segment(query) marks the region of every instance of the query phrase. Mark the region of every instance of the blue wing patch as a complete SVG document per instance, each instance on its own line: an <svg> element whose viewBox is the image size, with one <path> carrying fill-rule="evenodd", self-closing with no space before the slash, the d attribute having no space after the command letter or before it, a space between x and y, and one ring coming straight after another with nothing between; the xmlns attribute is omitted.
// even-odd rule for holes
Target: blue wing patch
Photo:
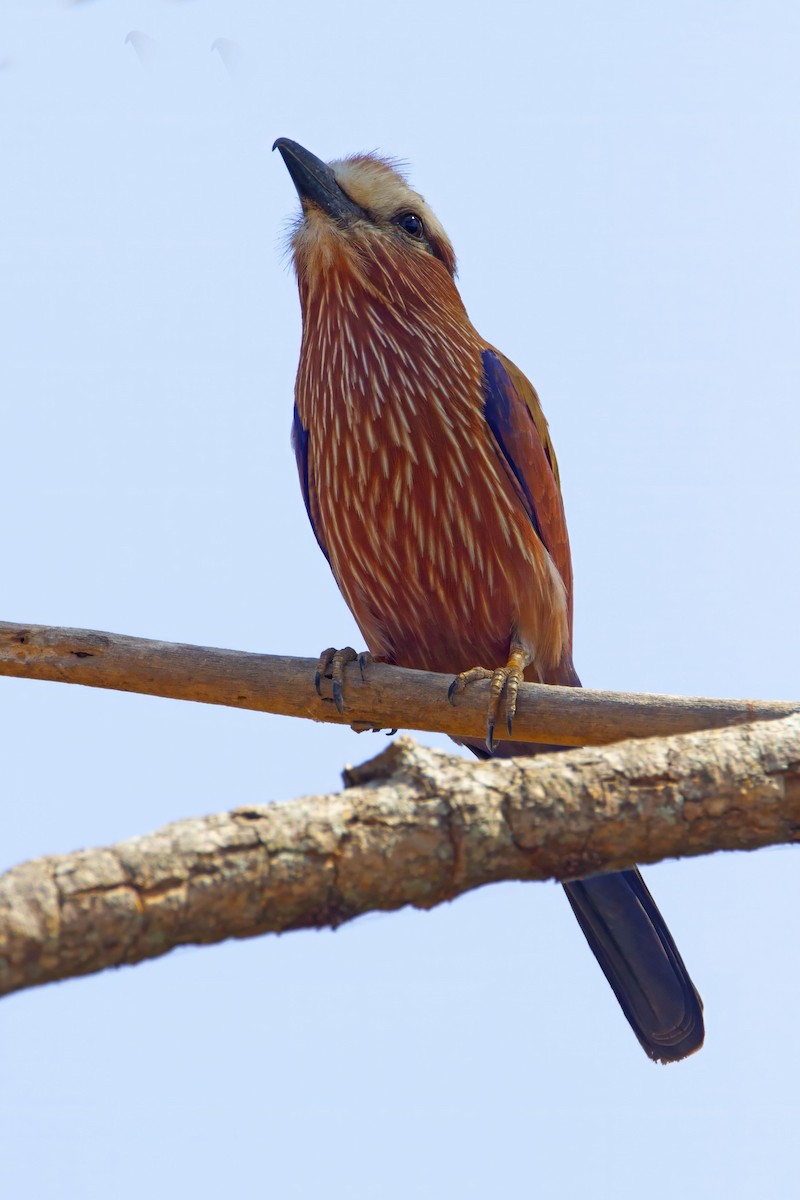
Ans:
<svg viewBox="0 0 800 1200"><path fill-rule="evenodd" d="M540 540L546 546L541 530L532 493L524 474L515 460L514 447L519 436L518 423L514 418L514 412L522 403L506 370L499 358L492 350L484 350L482 354L484 390L484 415L502 454L507 469L518 485L526 511Z"/></svg>
<svg viewBox="0 0 800 1200"><path fill-rule="evenodd" d="M295 404L294 411L292 433L292 442L295 453L303 498L313 532L320 547L327 560L330 561L328 552L323 540L319 525L317 497L310 479L308 456L308 432L303 425Z"/></svg>

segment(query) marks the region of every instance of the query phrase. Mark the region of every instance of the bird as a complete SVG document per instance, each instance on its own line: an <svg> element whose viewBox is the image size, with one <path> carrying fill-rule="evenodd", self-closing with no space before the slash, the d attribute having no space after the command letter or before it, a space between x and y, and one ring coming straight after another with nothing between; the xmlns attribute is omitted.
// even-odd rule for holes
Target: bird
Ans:
<svg viewBox="0 0 800 1200"><path fill-rule="evenodd" d="M443 226L396 161L370 152L325 162L288 137L275 141L301 202L288 242L299 289L302 330L292 432L302 494L314 534L365 640L372 660L452 675L451 698L478 679L490 678L486 741L462 739L478 757L523 755L558 749L513 741L512 735L517 692L521 680L580 687L572 656L573 573L557 460L537 392L522 371L473 327L455 282L457 258ZM703 1003L637 867L563 883L576 918L644 1052L655 1062L676 1062L699 1050L704 1040ZM349 648L324 651L317 674L332 673L336 703L342 705L343 667L357 655ZM506 737L497 739L497 722L504 720Z"/></svg>

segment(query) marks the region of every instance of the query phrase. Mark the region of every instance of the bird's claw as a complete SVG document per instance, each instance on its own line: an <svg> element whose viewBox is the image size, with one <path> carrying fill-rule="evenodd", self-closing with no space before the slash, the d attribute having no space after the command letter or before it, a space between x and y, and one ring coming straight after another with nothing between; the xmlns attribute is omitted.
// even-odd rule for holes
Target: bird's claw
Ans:
<svg viewBox="0 0 800 1200"><path fill-rule="evenodd" d="M495 673L491 670L477 666L458 674L451 683L448 689L448 699L454 704L454 697L464 691L470 684L474 682L492 678Z"/></svg>
<svg viewBox="0 0 800 1200"><path fill-rule="evenodd" d="M357 661L362 681L365 677L365 672L372 660L368 652L358 653L350 646L339 649L329 647L320 655L315 672L315 690L321 695L321 680L326 677L331 678L333 699L339 713L344 714L344 692L345 668L350 662Z"/></svg>
<svg viewBox="0 0 800 1200"><path fill-rule="evenodd" d="M448 690L448 698L452 704L456 695L463 691L473 682L490 679L489 698L486 731L486 744L489 752L493 754L495 748L494 733L501 704L504 698L505 708L505 722L509 738L512 736L513 723L516 713L519 685L524 679L524 669L531 660L529 653L520 646L513 646L506 666L492 670L482 667L475 667L461 673L454 678Z"/></svg>
<svg viewBox="0 0 800 1200"><path fill-rule="evenodd" d="M330 670L333 659L337 650L333 647L329 647L320 654L317 666L315 672L315 689L318 695L322 696L321 687L322 678L326 676Z"/></svg>

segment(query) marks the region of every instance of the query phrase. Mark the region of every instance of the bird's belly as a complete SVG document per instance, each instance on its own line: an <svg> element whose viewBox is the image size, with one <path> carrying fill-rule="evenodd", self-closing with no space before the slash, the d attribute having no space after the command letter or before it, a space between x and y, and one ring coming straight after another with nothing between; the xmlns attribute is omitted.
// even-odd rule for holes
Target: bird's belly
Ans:
<svg viewBox="0 0 800 1200"><path fill-rule="evenodd" d="M390 459L364 474L369 482L358 496L320 495L320 513L333 572L372 654L406 667L455 673L477 664L496 666L506 661L512 639L523 641L542 671L559 661L568 634L564 586L528 518L501 473L481 472L461 486L446 472Z"/></svg>

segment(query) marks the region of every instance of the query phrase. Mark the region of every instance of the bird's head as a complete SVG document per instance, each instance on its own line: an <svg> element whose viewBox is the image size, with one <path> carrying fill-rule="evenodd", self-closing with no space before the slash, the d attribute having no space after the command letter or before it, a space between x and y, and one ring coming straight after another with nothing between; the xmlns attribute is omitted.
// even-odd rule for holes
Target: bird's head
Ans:
<svg viewBox="0 0 800 1200"><path fill-rule="evenodd" d="M292 231L291 248L301 289L329 273L344 270L367 281L376 267L394 277L414 275L428 287L437 283L455 291L452 281L456 263L453 248L442 226L422 197L410 188L396 164L373 154L358 155L325 163L291 139L280 138L273 144L281 153L299 195L303 213Z"/></svg>

